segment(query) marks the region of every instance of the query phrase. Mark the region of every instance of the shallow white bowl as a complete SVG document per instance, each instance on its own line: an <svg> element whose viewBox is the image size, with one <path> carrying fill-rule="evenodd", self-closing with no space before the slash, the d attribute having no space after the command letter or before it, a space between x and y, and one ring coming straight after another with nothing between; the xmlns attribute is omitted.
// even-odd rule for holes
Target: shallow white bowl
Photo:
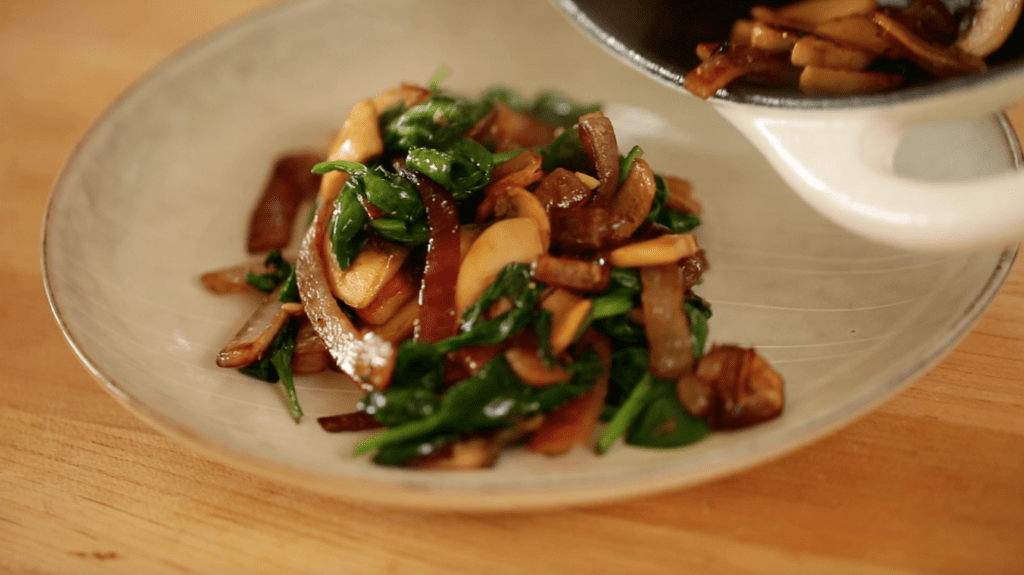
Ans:
<svg viewBox="0 0 1024 575"><path fill-rule="evenodd" d="M825 221L793 196L758 153L705 103L683 96L624 67L572 28L554 6L541 0L493 3L393 0L371 2L313 0L284 3L220 31L166 62L127 93L98 120L68 160L56 184L46 217L43 250L46 286L56 318L84 364L111 393L148 422L217 459L326 493L397 506L470 510L528 508L598 502L687 485L741 469L787 452L843 425L903 387L952 347L984 310L1006 275L1016 250L943 256L906 253L865 242ZM699 291L713 303L712 340L757 346L787 378L788 406L782 418L748 430L717 434L694 447L661 451L617 446L601 458L582 448L554 460L519 450L508 453L494 469L462 473L420 472L378 467L349 455L362 434L334 435L322 432L314 418L350 410L360 393L328 375L301 379L297 390L308 417L299 426L291 422L277 388L214 366L215 354L250 312L252 299L206 294L196 279L204 271L246 260L243 243L249 212L275 157L284 150L321 145L355 101L403 81L424 83L444 64L455 72L445 87L471 95L500 82L530 95L552 88L581 100L604 102L624 149L640 143L655 170L692 178L707 209L701 237L714 267ZM923 127L905 140L897 160L901 171L945 180L1011 169L1017 156L998 117Z"/></svg>

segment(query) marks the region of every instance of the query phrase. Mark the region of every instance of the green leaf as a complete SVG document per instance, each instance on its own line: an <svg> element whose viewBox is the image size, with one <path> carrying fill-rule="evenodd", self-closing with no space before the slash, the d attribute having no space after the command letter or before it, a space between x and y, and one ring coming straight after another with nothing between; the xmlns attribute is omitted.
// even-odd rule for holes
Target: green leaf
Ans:
<svg viewBox="0 0 1024 575"><path fill-rule="evenodd" d="M292 317L274 338L261 360L239 369L241 373L272 383L281 382L291 416L296 423L300 421L303 414L295 390L291 362L293 357L299 326L299 319Z"/></svg>
<svg viewBox="0 0 1024 575"><path fill-rule="evenodd" d="M666 448L684 446L703 439L710 431L708 423L705 419L693 416L682 406L677 396L674 382L655 379L644 406L628 428L626 439L627 444L643 447Z"/></svg>
<svg viewBox="0 0 1024 575"><path fill-rule="evenodd" d="M533 103L530 110L531 115L546 123L568 129L572 127L578 122L580 117L588 113L600 111L602 107L599 103L580 104L560 94L548 91L538 94Z"/></svg>
<svg viewBox="0 0 1024 575"><path fill-rule="evenodd" d="M614 414L597 441L596 450L599 455L605 453L619 438L623 437L646 406L653 389L653 377L645 371L642 378L632 390L622 405Z"/></svg>
<svg viewBox="0 0 1024 575"><path fill-rule="evenodd" d="M293 266L284 259L280 251L275 249L270 251L265 258L264 265L271 269L267 273L257 274L253 272L249 272L246 277L246 282L256 288L265 293L271 293L277 286L286 281L289 276L293 274Z"/></svg>
<svg viewBox="0 0 1024 575"><path fill-rule="evenodd" d="M643 155L643 150L636 144L625 157L620 162L620 166L619 183L624 182L627 178L630 170L636 159L637 159Z"/></svg>
<svg viewBox="0 0 1024 575"><path fill-rule="evenodd" d="M393 117L382 116L381 132L387 149L393 151L408 150L415 147L424 147L438 149L445 149L484 116L493 106L489 103L458 98L441 92L434 92L429 98Z"/></svg>
<svg viewBox="0 0 1024 575"><path fill-rule="evenodd" d="M369 218L358 199L358 191L356 185L350 181L344 186L335 203L335 208L329 223L328 232L331 238L332 248L341 269L347 269L362 249L367 238L366 234L361 230Z"/></svg>
<svg viewBox="0 0 1024 575"><path fill-rule="evenodd" d="M491 345L500 343L538 320L539 316L536 307L545 288L543 284L534 281L530 275L529 264L517 263L510 263L503 268L494 281L474 304L465 310L461 319L461 333L436 343L435 347L441 355L471 345ZM501 297L508 297L513 304L511 309L500 316L489 320L482 320L484 312Z"/></svg>
<svg viewBox="0 0 1024 575"><path fill-rule="evenodd" d="M406 166L422 173L449 191L457 202L462 202L474 192L481 189L490 182L494 161L491 152L475 141L467 138L460 138L443 150L432 148L414 147L409 150Z"/></svg>
<svg viewBox="0 0 1024 575"><path fill-rule="evenodd" d="M702 357L707 345L709 330L708 320L711 318L712 314L710 303L696 295L691 294L686 297L684 308L689 320L691 335L693 341L694 357L698 359Z"/></svg>

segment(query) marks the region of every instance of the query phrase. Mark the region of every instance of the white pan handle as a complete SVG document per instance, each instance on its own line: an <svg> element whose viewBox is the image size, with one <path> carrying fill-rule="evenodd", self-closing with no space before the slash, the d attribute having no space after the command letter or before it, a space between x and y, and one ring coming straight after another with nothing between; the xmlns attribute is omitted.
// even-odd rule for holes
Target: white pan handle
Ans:
<svg viewBox="0 0 1024 575"><path fill-rule="evenodd" d="M831 110L799 110L741 105L724 102L715 103L717 110L745 134L796 192L821 213L855 233L878 241L910 249L934 251L962 250L1014 243L1024 238L1024 170L965 182L939 182L916 180L896 174L893 168L897 145L908 128L924 121L976 115L997 111L1024 95L1020 80L1012 79L993 86L963 90L969 94L946 94L903 105Z"/></svg>

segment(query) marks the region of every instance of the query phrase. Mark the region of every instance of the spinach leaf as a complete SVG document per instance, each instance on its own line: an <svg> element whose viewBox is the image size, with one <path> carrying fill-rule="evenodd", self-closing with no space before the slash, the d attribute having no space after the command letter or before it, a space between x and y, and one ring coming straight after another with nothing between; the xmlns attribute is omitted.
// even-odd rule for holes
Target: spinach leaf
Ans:
<svg viewBox="0 0 1024 575"><path fill-rule="evenodd" d="M472 432L513 425L517 421L550 410L591 388L601 368L599 355L590 348L579 359L567 368L573 375L571 382L539 388L528 386L521 382L509 366L503 355L499 355L488 362L481 371L453 385L444 395L434 411L423 418L411 420L361 442L355 447L355 454L360 455L391 446L401 446L402 453L416 455L414 445L432 444L450 434ZM395 452L389 452L388 461L395 461Z"/></svg>
<svg viewBox="0 0 1024 575"><path fill-rule="evenodd" d="M684 446L698 441L706 436L710 431L708 422L704 419L691 415L682 405L677 396L674 382L654 378L643 408L629 426L625 438L628 444L644 447L666 448Z"/></svg>
<svg viewBox="0 0 1024 575"><path fill-rule="evenodd" d="M504 267L494 281L474 304L465 310L461 320L461 333L436 343L434 348L442 355L470 345L489 345L499 343L521 331L540 317L536 307L546 286L533 280L530 274L529 264L517 263L512 262ZM489 320L482 320L483 313L501 297L509 297L514 307L500 316Z"/></svg>
<svg viewBox="0 0 1024 575"><path fill-rule="evenodd" d="M490 182L494 161L491 152L479 143L467 138L459 138L444 150L424 147L414 147L409 150L406 165L422 173L452 193L453 198L458 202L462 202L474 192L481 189Z"/></svg>
<svg viewBox="0 0 1024 575"><path fill-rule="evenodd" d="M459 98L440 92L435 92L424 101L393 116L390 114L381 116L381 132L387 150L408 150L415 147L425 147L444 150L491 110L492 104L482 101L473 101Z"/></svg>
<svg viewBox="0 0 1024 575"><path fill-rule="evenodd" d="M246 282L256 288L265 293L270 293L293 273L292 265L287 262L283 257L280 250L275 249L270 251L264 259L264 265L270 268L268 272L261 274L257 274L253 272L249 272L246 277Z"/></svg>
<svg viewBox="0 0 1024 575"><path fill-rule="evenodd" d="M436 411L440 401L440 392L445 372L443 360L431 344L406 340L399 345L391 384L386 389L373 391L364 396L357 405L358 409L374 416L379 423L391 427L429 416Z"/></svg>
<svg viewBox="0 0 1024 575"><path fill-rule="evenodd" d="M299 327L299 319L292 317L284 326L271 343L262 359L247 366L239 368L240 372L255 378L272 383L281 382L292 419L297 423L301 420L303 413L299 404L295 389L291 364Z"/></svg>
<svg viewBox="0 0 1024 575"><path fill-rule="evenodd" d="M620 438L624 436L635 420L643 411L653 390L653 377L645 370L641 379L633 388L620 407L611 418L597 441L596 450L598 454L603 454Z"/></svg>
<svg viewBox="0 0 1024 575"><path fill-rule="evenodd" d="M658 218L658 222L664 225L677 234L688 233L700 226L702 222L700 216L670 209L668 208L663 208Z"/></svg>
<svg viewBox="0 0 1024 575"><path fill-rule="evenodd" d="M550 143L535 149L535 152L542 156L542 168L545 172L549 172L558 167L562 167L573 171L593 173L593 167L585 152L579 136L579 130L574 128L565 130Z"/></svg>
<svg viewBox="0 0 1024 575"><path fill-rule="evenodd" d="M359 201L357 188L350 180L343 188L336 201L333 213L328 227L333 251L341 269L347 269L355 258L362 250L368 237L363 230L363 226L368 220L366 213Z"/></svg>
<svg viewBox="0 0 1024 575"><path fill-rule="evenodd" d="M709 302L694 294L689 294L686 299L684 307L685 312L689 320L691 335L693 341L694 355L695 359L699 359L703 354L706 348L709 330L708 320L712 317L712 311Z"/></svg>
<svg viewBox="0 0 1024 575"><path fill-rule="evenodd" d="M521 95L516 91L510 88L503 86L493 86L482 93L481 100L492 104L502 103L517 111L528 111L530 107L530 103Z"/></svg>
<svg viewBox="0 0 1024 575"><path fill-rule="evenodd" d="M424 438L419 438L404 442L385 445L378 449L372 460L376 465L395 466L400 465L413 458L431 455L446 446L457 441L462 437L460 433L442 433Z"/></svg>
<svg viewBox="0 0 1024 575"><path fill-rule="evenodd" d="M619 181L620 183L626 180L631 169L636 159L640 158L644 151L636 144L625 157L620 160L620 166Z"/></svg>
<svg viewBox="0 0 1024 575"><path fill-rule="evenodd" d="M601 104L580 104L560 94L553 92L542 92L535 98L529 113L543 122L568 129L574 126L582 115L602 110Z"/></svg>

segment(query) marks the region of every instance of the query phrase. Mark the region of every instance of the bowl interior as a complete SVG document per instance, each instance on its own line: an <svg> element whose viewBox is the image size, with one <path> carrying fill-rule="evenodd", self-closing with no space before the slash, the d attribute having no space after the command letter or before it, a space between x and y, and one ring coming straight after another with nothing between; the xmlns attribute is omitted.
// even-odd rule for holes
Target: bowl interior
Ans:
<svg viewBox="0 0 1024 575"><path fill-rule="evenodd" d="M121 98L95 124L68 161L56 184L46 218L43 255L47 288L56 317L82 361L113 394L155 426L224 461L328 493L396 505L453 509L509 509L599 501L687 484L742 468L792 449L838 427L891 394L947 351L981 313L1007 272L1014 251L937 256L907 253L863 241L827 222L795 197L758 153L705 103L687 98L609 58L544 0L494 4L475 11L457 0L353 2L311 0L283 4L219 32L168 61ZM711 340L757 346L787 377L788 407L781 419L748 430L718 434L692 448L664 451L617 447L601 458L582 448L555 460L513 450L495 468L473 473L423 473L375 466L349 454L361 436L322 433L314 418L351 409L360 392L333 376L301 378L297 391L308 417L296 426L286 412L278 388L214 366L215 353L249 315L254 299L206 294L197 279L202 272L246 260L243 241L250 210L276 155L299 147L321 147L354 102L403 81L424 83L444 64L454 71L446 87L471 94L500 82L529 95L551 88L580 99L604 101L624 149L639 143L655 170L691 178L707 208L701 239L714 266L700 292L714 304ZM1012 162L1005 133L995 117L931 127L906 141L897 159L901 172L953 179L1008 169Z"/></svg>

